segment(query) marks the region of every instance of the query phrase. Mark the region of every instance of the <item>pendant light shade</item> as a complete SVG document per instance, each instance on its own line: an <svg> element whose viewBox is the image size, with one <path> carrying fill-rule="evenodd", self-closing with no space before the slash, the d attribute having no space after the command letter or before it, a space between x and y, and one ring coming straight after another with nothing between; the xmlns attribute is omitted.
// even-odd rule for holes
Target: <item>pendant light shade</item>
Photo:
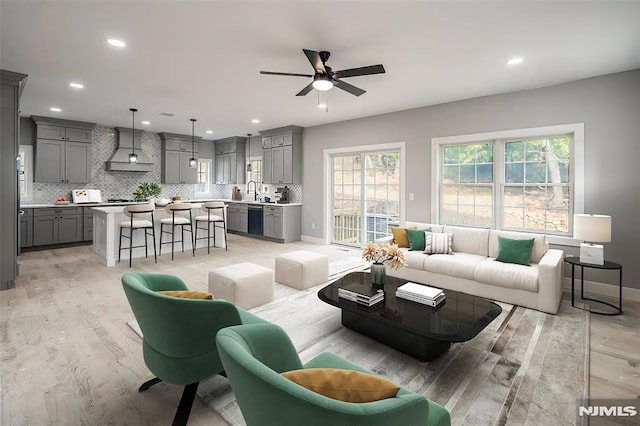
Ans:
<svg viewBox="0 0 640 426"><path fill-rule="evenodd" d="M251 155L251 134L247 134L248 138L247 139L249 146L248 158L248 162L246 167L246 171L249 173L252 172Z"/></svg>
<svg viewBox="0 0 640 426"><path fill-rule="evenodd" d="M192 123L192 155L190 159L189 160L189 167L194 169L197 165L197 159L195 156L195 151L194 146L195 142L194 125L196 121L196 119L191 118L193 119L190 119Z"/></svg>
<svg viewBox="0 0 640 426"><path fill-rule="evenodd" d="M138 156L135 152L135 112L137 112L137 109L133 108L129 108L132 113L132 151L129 155L129 163L130 163L134 164L138 162Z"/></svg>

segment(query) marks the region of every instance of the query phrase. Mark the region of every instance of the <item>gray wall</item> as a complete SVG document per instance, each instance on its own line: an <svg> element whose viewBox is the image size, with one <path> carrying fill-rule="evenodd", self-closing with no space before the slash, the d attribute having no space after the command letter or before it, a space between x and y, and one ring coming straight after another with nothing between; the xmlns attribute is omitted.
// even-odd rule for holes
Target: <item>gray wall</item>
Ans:
<svg viewBox="0 0 640 426"><path fill-rule="evenodd" d="M431 202L431 138L572 123L585 123L585 212L612 215L612 242L605 245L605 258L622 264L624 268L624 286L640 288L640 158L640 69L627 72L586 79L550 87L472 99L320 126L306 128L303 135L303 235L320 238L324 235L322 216L324 211L323 188L323 153L325 149L403 141L406 142L407 167L406 172L405 217L409 220L430 222ZM407 193L415 193L415 201L409 201ZM610 282L608 277L595 280Z"/></svg>

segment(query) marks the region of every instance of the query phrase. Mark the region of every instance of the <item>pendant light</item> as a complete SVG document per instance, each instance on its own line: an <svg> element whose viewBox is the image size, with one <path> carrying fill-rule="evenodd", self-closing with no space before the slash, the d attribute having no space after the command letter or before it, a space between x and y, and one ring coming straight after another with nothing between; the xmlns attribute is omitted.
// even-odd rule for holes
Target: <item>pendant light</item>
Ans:
<svg viewBox="0 0 640 426"><path fill-rule="evenodd" d="M129 163L130 163L134 164L138 162L138 156L135 152L135 114L138 110L134 108L129 108L132 113L132 151L129 155Z"/></svg>
<svg viewBox="0 0 640 426"><path fill-rule="evenodd" d="M190 159L189 160L189 167L194 169L197 165L197 160L195 156L195 151L194 147L195 143L194 136L194 125L196 121L196 119L191 118L193 119L190 119L192 123L192 155Z"/></svg>
<svg viewBox="0 0 640 426"><path fill-rule="evenodd" d="M248 158L248 162L246 167L246 171L249 173L253 172L252 171L251 156L251 134L247 134L248 138L247 138L249 146Z"/></svg>

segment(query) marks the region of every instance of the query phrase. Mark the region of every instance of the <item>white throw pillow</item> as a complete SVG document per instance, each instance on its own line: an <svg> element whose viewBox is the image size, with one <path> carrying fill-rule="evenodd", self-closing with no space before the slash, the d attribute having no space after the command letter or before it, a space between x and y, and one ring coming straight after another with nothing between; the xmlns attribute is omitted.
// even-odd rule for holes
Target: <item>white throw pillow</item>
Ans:
<svg viewBox="0 0 640 426"><path fill-rule="evenodd" d="M425 249L424 253L429 254L452 254L452 248L453 234L449 233L439 233L425 232Z"/></svg>

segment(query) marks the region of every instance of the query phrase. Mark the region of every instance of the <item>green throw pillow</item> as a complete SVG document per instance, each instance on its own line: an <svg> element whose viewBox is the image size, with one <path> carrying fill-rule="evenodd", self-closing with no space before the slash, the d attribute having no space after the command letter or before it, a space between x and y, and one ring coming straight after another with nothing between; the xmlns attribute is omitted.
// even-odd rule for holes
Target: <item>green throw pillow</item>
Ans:
<svg viewBox="0 0 640 426"><path fill-rule="evenodd" d="M406 229L406 234L409 241L409 251L425 251L425 232L431 232L433 228L429 227L430 228L416 230L414 229Z"/></svg>
<svg viewBox="0 0 640 426"><path fill-rule="evenodd" d="M530 266L530 258L534 242L534 238L530 239L513 239L501 237L498 237L498 244L499 242L497 261L508 263L520 264L523 265Z"/></svg>

